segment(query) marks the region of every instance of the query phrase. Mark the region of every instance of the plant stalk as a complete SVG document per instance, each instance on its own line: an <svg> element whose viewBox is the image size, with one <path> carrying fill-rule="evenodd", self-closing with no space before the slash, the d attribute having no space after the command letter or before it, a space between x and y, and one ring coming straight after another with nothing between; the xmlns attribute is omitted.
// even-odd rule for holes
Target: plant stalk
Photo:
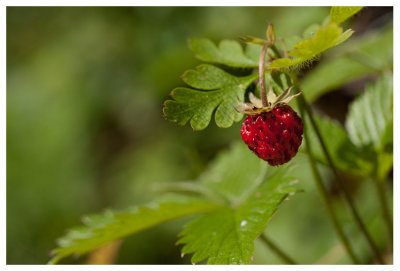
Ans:
<svg viewBox="0 0 400 271"><path fill-rule="evenodd" d="M359 264L360 262L355 253L350 245L349 240L345 234L343 229L334 211L333 205L330 198L328 193L323 183L322 178L317 168L316 162L312 153L309 143L309 139L307 129L305 129L304 134L305 145L310 166L313 173L315 182L318 190L322 198L328 212L328 214L334 226L336 232L339 238L344 246L354 264ZM298 100L301 115L304 120L305 118L304 109Z"/></svg>
<svg viewBox="0 0 400 271"><path fill-rule="evenodd" d="M261 240L265 242L265 244L279 256L285 263L290 264L298 264L289 256L272 241L263 234L260 235Z"/></svg>
<svg viewBox="0 0 400 271"><path fill-rule="evenodd" d="M259 59L259 76L260 94L263 107L267 107L268 103L268 101L265 88L265 55L267 51L270 46L270 43L266 41L262 47Z"/></svg>
<svg viewBox="0 0 400 271"><path fill-rule="evenodd" d="M349 192L340 178L337 171L332 159L327 149L326 145L324 141L314 118L313 113L309 105L303 95L300 95L300 100L299 105L301 112L304 108L309 117L313 128L316 134L329 165L334 173L336 182L338 183L345 196L345 199L350 208L352 214L357 224L367 241L370 247L379 263L384 264L384 262L379 250L375 244L367 230L365 225L362 220L358 212L355 207L354 203L351 196ZM292 73L291 76L294 85L298 85L298 79L296 74ZM322 180L318 172L313 170L314 174L317 173L317 176L319 176L319 180L322 185ZM281 56L278 50L273 50L277 53L277 57L281 57ZM325 196L328 201L330 203L327 193ZM314 165L316 171L315 161L312 157ZM345 248L349 251L350 246ZM354 252L352 258L354 262L354 254ZM304 118L304 113L302 113L302 117ZM313 164L310 159L311 166ZM332 217L335 217L334 212ZM325 189L322 190L326 193ZM310 157L310 152L308 151ZM308 146L308 144L305 145Z"/></svg>
<svg viewBox="0 0 400 271"><path fill-rule="evenodd" d="M343 193L345 199L350 209L352 215L356 222L356 223L363 234L376 258L380 264L384 264L384 261L378 248L374 242L365 225L360 215L355 206L354 202L350 193L340 177L332 159L330 155L324 140L322 136L314 118L312 110L310 106L302 95L300 95L300 107L303 107L310 119L311 124L317 136L319 142L322 148L324 154L330 167L334 173L335 179Z"/></svg>
<svg viewBox="0 0 400 271"><path fill-rule="evenodd" d="M389 206L386 195L385 191L386 191L385 187L385 183L384 180L380 180L380 179L375 178L372 180L376 188L381 207L382 215L384 219L387 229L389 240L390 243L393 244L393 222L390 210L389 211Z"/></svg>

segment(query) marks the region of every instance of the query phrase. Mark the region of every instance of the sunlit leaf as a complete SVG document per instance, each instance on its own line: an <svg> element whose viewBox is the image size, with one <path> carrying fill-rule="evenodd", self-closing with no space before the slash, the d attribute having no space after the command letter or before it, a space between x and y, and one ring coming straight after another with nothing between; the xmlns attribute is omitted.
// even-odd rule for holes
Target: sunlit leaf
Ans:
<svg viewBox="0 0 400 271"><path fill-rule="evenodd" d="M327 25L320 27L316 33L311 37L307 39L301 41L295 45L293 50L289 51L289 57L285 58L281 58L273 61L267 68L274 69L300 67L306 64L314 59L319 55L330 48L336 46L340 44L346 40L352 35L353 31L349 29L343 32L342 28L335 23L331 23Z"/></svg>
<svg viewBox="0 0 400 271"><path fill-rule="evenodd" d="M387 68L391 68L393 61L393 29L390 27L382 31L370 33L360 38L354 38L340 48L333 50L331 56L329 55L301 81L301 88L308 101L313 101L325 93L351 81L366 75L375 74Z"/></svg>
<svg viewBox="0 0 400 271"><path fill-rule="evenodd" d="M236 111L235 107L244 100L244 93L248 86L257 78L257 74L253 74L245 77L237 77L229 74L217 67L208 64L199 66L194 70L190 70L185 73L182 78L190 86L196 89L182 87L174 89L171 94L173 100L169 100L165 102L163 111L166 119L181 125L183 125L190 121L191 126L195 130L201 130L207 127L215 111L215 121L218 126L222 128L230 127L233 123L239 121L243 115Z"/></svg>
<svg viewBox="0 0 400 271"><path fill-rule="evenodd" d="M50 263L55 263L63 258L73 254L83 254L99 247L111 241L119 239L167 221L192 214L206 212L218 208L218 206L200 198L177 195L169 195L145 206L137 207L124 211L108 211L101 215L88 216L83 219L84 226L77 228L71 229L65 236L58 240L59 247L52 252L54 256Z"/></svg>
<svg viewBox="0 0 400 271"><path fill-rule="evenodd" d="M331 22L336 22L334 23L340 24L342 23L351 17L355 14L359 12L363 7L351 6L340 6L342 7L334 6L336 7L332 7L330 13L330 18Z"/></svg>

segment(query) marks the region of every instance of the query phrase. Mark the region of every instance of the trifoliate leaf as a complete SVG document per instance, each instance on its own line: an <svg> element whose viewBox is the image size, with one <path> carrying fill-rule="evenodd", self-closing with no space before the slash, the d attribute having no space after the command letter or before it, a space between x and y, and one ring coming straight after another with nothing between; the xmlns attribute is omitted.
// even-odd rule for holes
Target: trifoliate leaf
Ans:
<svg viewBox="0 0 400 271"><path fill-rule="evenodd" d="M343 32L342 28L335 23L331 23L321 27L316 31L315 35L310 38L301 41L295 45L293 50L289 51L289 58L281 58L273 61L268 67L270 69L293 68L296 67L300 67L306 64L316 58L320 54L330 48L338 45L348 39L352 35L353 31L349 29Z"/></svg>
<svg viewBox="0 0 400 271"><path fill-rule="evenodd" d="M325 93L354 80L358 78L373 74L377 74L386 69L390 69L393 64L393 29L389 26L387 29L370 33L358 38L353 39L341 47L331 51L333 55L327 55L322 62L309 73L306 76L301 82L301 87L308 101L312 102Z"/></svg>
<svg viewBox="0 0 400 271"><path fill-rule="evenodd" d="M252 56L255 51L251 50L250 57L246 55L243 51L242 47L239 42L232 40L225 40L221 41L218 47L211 41L207 39L190 39L189 42L189 47L195 54L197 58L203 61L212 63L216 63L234 67L247 68L251 68L258 67L258 60L254 60ZM251 47L253 49L257 47L255 47Z"/></svg>
<svg viewBox="0 0 400 271"><path fill-rule="evenodd" d="M354 144L360 147L365 147L372 146L377 151L382 150L385 146L381 145L383 141L389 142L393 140L387 140L388 133L384 132L392 125L393 119L393 79L390 73L380 78L375 84L367 86L363 94L358 97L350 106L348 117L346 121L346 127L349 133L350 138Z"/></svg>
<svg viewBox="0 0 400 271"><path fill-rule="evenodd" d="M163 111L166 119L181 125L186 124L189 120L193 130L201 130L207 127L215 111L215 121L218 126L222 128L230 127L233 123L239 121L243 115L236 111L235 107L244 100L244 93L248 86L257 78L257 74L253 74L245 77L237 77L229 74L221 69L208 64L198 66L195 70L190 70L185 73L182 78L188 85L199 90L183 87L177 88L172 91L171 95L174 100L169 100L165 102Z"/></svg>
<svg viewBox="0 0 400 271"><path fill-rule="evenodd" d="M156 225L167 221L192 214L200 213L210 211L219 207L210 202L200 198L178 195L169 195L159 200L147 205L129 210L116 212L108 211L101 215L89 216L83 219L84 226L70 230L67 234L58 241L59 247L52 252L54 256L50 263L56 263L61 259L72 254L83 254L101 246L111 241L119 239Z"/></svg>
<svg viewBox="0 0 400 271"><path fill-rule="evenodd" d="M195 263L207 259L209 264L246 264L251 262L254 249L254 241L264 230L266 225L286 197L296 191L293 178L288 177L286 167L279 169L272 175L253 193L249 196L245 202L238 206L231 208L228 207L202 216L189 223L182 232L178 243L183 244L182 253L193 253L192 262Z"/></svg>
<svg viewBox="0 0 400 271"><path fill-rule="evenodd" d="M314 118L323 138L325 139L325 143L329 153L336 167L343 171L364 176L370 173L372 165L371 153L365 152L354 145L351 141L343 126L338 122L332 119L315 114ZM310 129L309 136L310 143L308 142L312 147L313 154L318 161L328 166L328 162L319 142L316 133ZM311 127L311 123L307 117L305 120L305 127Z"/></svg>
<svg viewBox="0 0 400 271"><path fill-rule="evenodd" d="M339 25L351 17L355 14L359 12L363 7L351 6L343 6L339 7L332 7L330 11L330 21L333 22L337 23Z"/></svg>

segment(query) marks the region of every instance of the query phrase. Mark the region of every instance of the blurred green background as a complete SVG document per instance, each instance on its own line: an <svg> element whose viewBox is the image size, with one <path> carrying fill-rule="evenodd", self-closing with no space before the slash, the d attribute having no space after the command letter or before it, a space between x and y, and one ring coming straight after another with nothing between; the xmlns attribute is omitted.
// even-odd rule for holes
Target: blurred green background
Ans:
<svg viewBox="0 0 400 271"><path fill-rule="evenodd" d="M65 233L66 229L79 223L83 214L99 212L108 208L118 209L149 201L160 193L159 184L195 178L219 150L227 147L234 140L239 139L239 123L228 129L219 129L213 124L203 132L194 132L188 127L177 127L162 118L162 104L172 89L183 84L179 78L184 71L199 64L187 47L187 39L191 37L206 37L216 41L247 35L262 36L267 22L273 22L279 37L302 33L311 24L322 22L329 14L329 7L101 7L7 7L7 264L45 264L49 259L49 253L56 245L55 240ZM323 213L319 197L316 193L306 163L299 176L307 192L297 196L303 204L288 202L270 225L277 239L305 263L314 261L323 256L337 241L330 225ZM175 246L176 236L185 220L181 219L141 233L124 240L114 263L148 264L189 263L189 257L180 258L179 246ZM378 20L390 14L390 9L368 8L356 19L355 30L361 34L368 29L381 26ZM279 259L260 244L256 243L255 263L280 263ZM69 259L64 263L84 263L86 258ZM307 221L299 222L293 212L307 216ZM300 251L306 241L310 249ZM289 229L296 222L297 230ZM337 116L345 114L345 108Z"/></svg>

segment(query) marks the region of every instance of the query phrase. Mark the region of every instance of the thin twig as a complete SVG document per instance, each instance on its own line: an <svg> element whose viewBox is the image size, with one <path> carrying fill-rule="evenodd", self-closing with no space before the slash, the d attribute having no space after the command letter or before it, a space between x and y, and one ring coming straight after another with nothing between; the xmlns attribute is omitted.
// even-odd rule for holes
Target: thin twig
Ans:
<svg viewBox="0 0 400 271"><path fill-rule="evenodd" d="M272 241L263 234L260 235L261 240L265 242L265 244L281 258L285 263L290 264L298 264L289 256Z"/></svg>
<svg viewBox="0 0 400 271"><path fill-rule="evenodd" d="M357 264L360 262L352 248L351 248L349 240L345 234L341 224L339 221L337 216L334 211L333 205L330 198L328 193L323 183L322 178L317 168L316 162L311 150L309 143L310 143L307 131L305 128L304 135L305 145L310 166L313 173L315 182L318 190L328 211L328 214L334 226L336 232L338 236L348 253L352 261ZM301 116L305 120L304 108L298 100L299 107Z"/></svg>
<svg viewBox="0 0 400 271"><path fill-rule="evenodd" d="M376 178L372 180L376 188L381 207L382 214L386 225L389 239L389 241L392 245L393 241L393 223L390 210L389 211L389 206L385 190L386 192L385 184L384 180L381 180Z"/></svg>
<svg viewBox="0 0 400 271"><path fill-rule="evenodd" d="M357 224L359 228L363 234L376 258L380 264L384 264L384 261L378 248L368 231L359 213L356 208L352 197L346 186L343 182L339 175L336 167L328 150L324 140L322 136L314 118L312 110L310 106L305 99L303 95L301 95L300 98L301 105L305 110L310 119L311 124L317 136L317 138L322 148L325 157L326 157L328 164L334 173L335 179L338 184L343 192L344 197L350 209L351 213Z"/></svg>
<svg viewBox="0 0 400 271"><path fill-rule="evenodd" d="M303 96L304 95L300 95L300 101L299 106L300 108L304 107L311 121L312 126L316 134L322 148L323 152L327 159L328 163L332 170L335 176L335 179L344 193L346 201L350 208L352 214L358 226L365 237L371 249L374 253L379 263L383 264L384 262L382 257L377 247L373 241L364 224L358 212L355 207L354 203L350 194L340 178L337 171L332 159L329 153L313 116L313 113L309 105ZM291 75L294 86L298 84L297 76L292 73ZM316 177L319 176L322 185L322 180L317 170L313 174L317 173ZM277 57L281 57L281 56L278 50L276 50ZM352 258L354 262L354 252ZM303 116L304 119L304 113Z"/></svg>
<svg viewBox="0 0 400 271"><path fill-rule="evenodd" d="M268 103L268 101L265 88L265 55L270 45L270 43L269 42L265 42L261 50L260 56L259 59L259 76L260 94L261 98L263 107L267 107Z"/></svg>

